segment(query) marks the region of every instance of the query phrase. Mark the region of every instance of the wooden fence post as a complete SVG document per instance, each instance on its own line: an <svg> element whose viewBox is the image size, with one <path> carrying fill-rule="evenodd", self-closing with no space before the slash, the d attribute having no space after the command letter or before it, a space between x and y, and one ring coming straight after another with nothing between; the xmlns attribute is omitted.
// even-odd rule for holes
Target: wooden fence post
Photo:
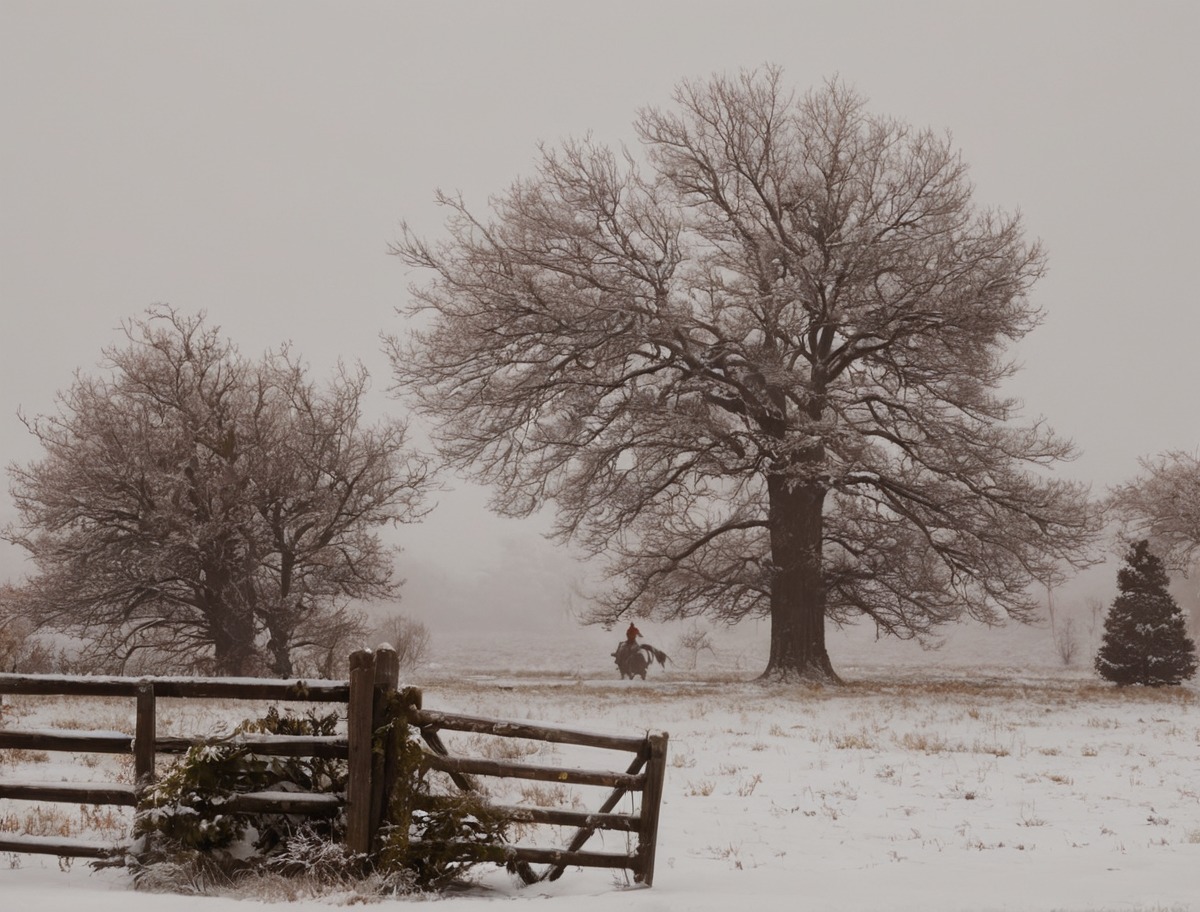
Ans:
<svg viewBox="0 0 1200 912"><path fill-rule="evenodd" d="M640 817L638 854L638 869L634 878L649 887L653 884L659 814L665 776L668 735L664 732L648 734L649 759L646 765L644 787L642 793Z"/></svg>
<svg viewBox="0 0 1200 912"><path fill-rule="evenodd" d="M374 734L391 722L392 696L396 691L399 672L399 661L397 651L388 644L383 644L374 651L374 681L371 728ZM393 738L384 738L384 751L372 753L369 841L373 848L381 825L385 817L390 790L388 780L396 764ZM400 723L404 724L405 720L401 716Z"/></svg>
<svg viewBox="0 0 1200 912"><path fill-rule="evenodd" d="M138 683L136 689L136 710L135 733L133 746L134 752L135 787L139 795L151 785L155 778L156 720L156 700L153 682L143 680Z"/></svg>
<svg viewBox="0 0 1200 912"><path fill-rule="evenodd" d="M371 650L358 650L351 654L349 664L349 693L347 715L348 760L347 807L347 846L353 853L366 854L369 850L372 836L371 827L373 708L375 669Z"/></svg>

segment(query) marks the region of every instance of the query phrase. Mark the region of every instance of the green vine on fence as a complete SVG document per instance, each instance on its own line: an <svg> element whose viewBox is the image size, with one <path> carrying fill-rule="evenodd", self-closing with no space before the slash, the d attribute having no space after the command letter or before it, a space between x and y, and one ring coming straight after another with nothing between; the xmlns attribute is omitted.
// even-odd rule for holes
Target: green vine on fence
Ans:
<svg viewBox="0 0 1200 912"><path fill-rule="evenodd" d="M476 794L465 792L440 792L429 781L424 752L416 736L417 730L406 722L408 706L402 693L390 695L385 717L391 720L376 732L375 750L396 765L388 777L391 782L377 862L383 870L405 870L412 873L416 889L436 891L464 878L481 858L471 849L507 843L512 821Z"/></svg>
<svg viewBox="0 0 1200 912"><path fill-rule="evenodd" d="M244 734L327 736L336 734L339 714L294 716L271 708L263 718L241 722L229 738L189 748L144 794L135 818L135 843L128 860L139 885L155 889L182 880L196 886L269 870L286 873L312 870L317 855L326 868L337 854L340 879L376 877L394 890L438 891L463 878L480 859L470 851L473 846L494 846L506 843L510 821L471 793L438 793L431 785L416 731L406 721L407 706L401 694L390 694L385 712L390 721L374 733L373 752L386 767L383 774L391 786L387 794L377 852L365 857L329 849L343 844L347 833L345 812L320 821L282 813L230 813L229 802L237 794L268 791L345 793L348 775L347 761L307 757L263 757L238 740Z"/></svg>
<svg viewBox="0 0 1200 912"><path fill-rule="evenodd" d="M256 832L252 847L261 854L268 854L287 840L300 826L294 815L264 813L252 815L229 813L227 806L233 795L262 791L341 792L346 788L346 762L315 757L263 757L237 741L244 734L327 736L336 734L338 713L319 715L314 710L302 716L281 713L272 706L263 718L241 722L229 738L191 747L142 797L135 820L134 838L158 837L178 851L215 852L229 850L244 838L252 821ZM330 838L336 838L344 825L336 819L310 822L309 827Z"/></svg>

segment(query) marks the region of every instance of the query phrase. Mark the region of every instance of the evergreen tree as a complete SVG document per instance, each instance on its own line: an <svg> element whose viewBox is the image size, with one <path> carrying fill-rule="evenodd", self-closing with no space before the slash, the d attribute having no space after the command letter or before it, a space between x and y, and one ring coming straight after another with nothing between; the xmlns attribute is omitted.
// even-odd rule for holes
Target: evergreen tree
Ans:
<svg viewBox="0 0 1200 912"><path fill-rule="evenodd" d="M1183 614L1167 589L1168 579L1162 561L1151 552L1147 540L1142 540L1131 546L1117 580L1120 592L1105 619L1103 641L1095 661L1095 668L1102 677L1118 684L1175 685L1197 673L1197 660L1194 642L1186 635Z"/></svg>

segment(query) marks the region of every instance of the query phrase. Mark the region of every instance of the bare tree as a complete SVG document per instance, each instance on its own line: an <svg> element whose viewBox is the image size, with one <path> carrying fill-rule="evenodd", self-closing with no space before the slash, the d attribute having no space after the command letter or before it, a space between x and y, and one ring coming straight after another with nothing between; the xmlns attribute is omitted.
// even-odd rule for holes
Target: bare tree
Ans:
<svg viewBox="0 0 1200 912"><path fill-rule="evenodd" d="M1079 563L1097 530L1083 488L1050 478L1044 470L1073 452L1042 423L1020 426L999 385L1014 370L1003 349L1039 322L1026 293L1043 271L1043 251L1023 239L1019 217L974 208L965 166L946 138L868 112L861 97L837 82L799 97L770 69L679 85L671 109L646 108L635 122L648 166L589 140L542 148L536 173L494 199L488 219L473 214L461 198L438 194L449 212L447 241L429 244L405 228L393 252L433 277L412 289L413 334L389 340L397 386L438 422L438 445L446 463L495 487L494 508L517 517L554 502L558 535L610 559L614 586L596 607L593 619L611 625L625 616L771 618L769 676L837 680L825 646L825 624L867 616L885 633L916 638L964 615L990 622L1033 617L1039 604L1027 585L1059 579L1063 561Z"/></svg>
<svg viewBox="0 0 1200 912"><path fill-rule="evenodd" d="M1052 623L1052 633L1054 645L1057 653L1064 666L1072 666L1079 647L1075 621L1074 617L1068 616L1060 623Z"/></svg>
<svg viewBox="0 0 1200 912"><path fill-rule="evenodd" d="M1171 451L1153 458L1140 459L1143 473L1131 481L1112 490L1109 502L1123 522L1123 537L1129 541L1148 539L1169 568L1186 572L1191 569L1200 550L1200 456L1180 451Z"/></svg>
<svg viewBox="0 0 1200 912"><path fill-rule="evenodd" d="M716 656L716 651L712 643L709 630L693 622L679 637L677 643L677 651L689 656L689 668L696 669L700 653L706 651L712 655Z"/></svg>
<svg viewBox="0 0 1200 912"><path fill-rule="evenodd" d="M376 627L376 635L380 641L391 645L396 651L400 669L404 671L411 671L418 667L428 659L432 636L427 626L422 622L404 614L393 614Z"/></svg>
<svg viewBox="0 0 1200 912"><path fill-rule="evenodd" d="M395 421L366 426L360 410L368 378L363 370L341 370L327 386L318 388L286 349L249 362L200 317L190 318L161 307L124 326L127 346L107 349L104 376L77 375L55 414L25 421L46 452L40 461L9 468L19 519L4 535L31 553L37 573L15 592L9 611L84 639L94 660L124 668L190 667L237 675L264 671L290 677L295 659L309 651L319 657L363 631L363 621L351 601L395 596L391 552L376 535L381 525L418 519L427 483L426 465L405 448L405 426Z"/></svg>

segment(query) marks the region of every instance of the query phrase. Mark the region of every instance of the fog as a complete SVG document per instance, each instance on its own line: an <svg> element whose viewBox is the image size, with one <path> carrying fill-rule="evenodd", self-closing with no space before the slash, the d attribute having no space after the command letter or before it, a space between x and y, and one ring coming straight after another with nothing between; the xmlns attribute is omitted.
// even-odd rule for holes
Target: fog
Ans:
<svg viewBox="0 0 1200 912"><path fill-rule="evenodd" d="M402 219L430 237L440 231L434 189L459 190L478 207L529 168L538 144L588 132L612 144L635 142L629 125L641 105L666 103L677 81L773 61L801 91L835 74L868 97L873 110L950 132L970 166L979 205L1022 210L1027 232L1049 248L1050 273L1034 290L1046 320L1013 354L1025 365L1012 386L1030 417L1042 416L1081 447L1081 457L1062 471L1102 490L1137 473L1137 457L1200 444L1192 395L1200 386L1200 317L1191 283L1200 199L1198 110L1200 7L1190 3L662 2L367 3L263 2L5 2L0 7L0 292L0 454L7 465L39 454L16 415L47 412L76 369L93 370L103 346L119 342L118 325L156 302L207 315L249 355L289 339L322 376L341 359L363 361L373 375L372 409L398 414L378 336L405 330L395 311L415 277L385 252ZM543 539L548 517L520 523L487 514L485 493L452 478L427 522L397 531L407 611L446 627L572 624L584 568ZM2 546L0 579L20 576L22 556ZM13 520L11 500L0 495L0 523Z"/></svg>

